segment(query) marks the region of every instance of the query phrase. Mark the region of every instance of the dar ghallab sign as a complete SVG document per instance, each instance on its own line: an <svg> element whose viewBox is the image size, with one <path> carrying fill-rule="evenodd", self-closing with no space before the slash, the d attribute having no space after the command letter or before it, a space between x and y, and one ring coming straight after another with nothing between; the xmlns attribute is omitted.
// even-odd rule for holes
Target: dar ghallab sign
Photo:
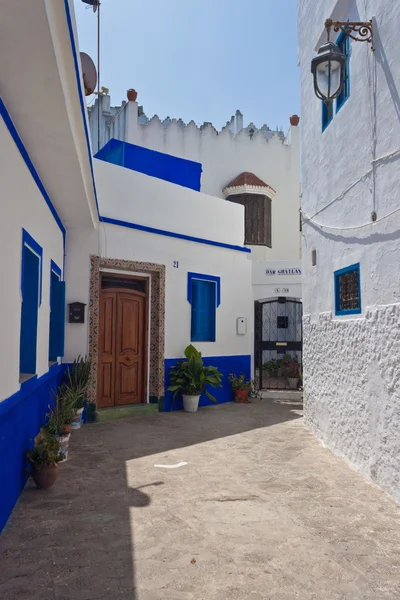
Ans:
<svg viewBox="0 0 400 600"><path fill-rule="evenodd" d="M285 268L281 269L266 269L266 275L301 275L301 269L299 268Z"/></svg>

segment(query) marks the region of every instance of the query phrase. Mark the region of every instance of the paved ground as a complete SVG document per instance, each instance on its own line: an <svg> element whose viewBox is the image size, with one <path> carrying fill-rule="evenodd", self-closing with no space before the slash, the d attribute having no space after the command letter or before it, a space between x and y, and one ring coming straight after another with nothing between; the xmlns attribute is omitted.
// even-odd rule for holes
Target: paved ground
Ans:
<svg viewBox="0 0 400 600"><path fill-rule="evenodd" d="M298 405L266 400L249 405L226 405L204 409L197 414L178 413L131 417L124 421L86 426L72 435L71 460L60 466L60 477L53 491L39 492L29 483L1 540L0 573L0 600L267 600L379 600L400 599L400 511L390 499L322 447L302 425ZM156 464L175 464L184 460L188 465L173 469L158 468Z"/></svg>

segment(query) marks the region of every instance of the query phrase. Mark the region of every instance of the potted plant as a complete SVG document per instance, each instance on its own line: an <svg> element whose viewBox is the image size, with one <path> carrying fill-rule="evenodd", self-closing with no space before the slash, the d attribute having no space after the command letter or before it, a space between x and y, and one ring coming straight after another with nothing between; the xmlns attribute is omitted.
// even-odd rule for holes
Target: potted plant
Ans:
<svg viewBox="0 0 400 600"><path fill-rule="evenodd" d="M84 408L84 404L86 400L86 395L90 380L91 374L91 360L80 355L74 361L71 368L67 370L66 386L69 390L71 394L75 396L75 417L71 425L72 429L76 429L80 428L82 421L82 415Z"/></svg>
<svg viewBox="0 0 400 600"><path fill-rule="evenodd" d="M179 361L179 363L171 368L170 373L170 382L169 391L174 392L173 401L178 394L182 394L184 411L189 412L197 412L200 396L204 392L211 401L217 403L216 398L209 393L206 386L217 387L221 387L221 381L222 375L216 367L204 365L201 353L192 345L189 345L184 352L186 360Z"/></svg>
<svg viewBox="0 0 400 600"><path fill-rule="evenodd" d="M297 389L300 379L300 366L297 357L292 357L289 355L285 355L283 365L283 375L287 378L290 389Z"/></svg>
<svg viewBox="0 0 400 600"><path fill-rule="evenodd" d="M52 409L49 405L50 410L47 414L47 423L42 429L60 440L60 453L62 462L67 460L68 456L68 450L71 431L71 424L75 416L75 397L65 385L61 385L58 389L55 395L54 406Z"/></svg>
<svg viewBox="0 0 400 600"><path fill-rule="evenodd" d="M57 463L61 460L60 451L60 442L58 438L42 428L38 440L33 449L26 452L26 456L30 467L30 474L34 480L37 487L41 489L49 489L55 482L58 475L58 468Z"/></svg>
<svg viewBox="0 0 400 600"><path fill-rule="evenodd" d="M254 389L254 382L246 378L245 374L236 375L234 372L229 375L229 380L231 384L234 394L234 398L236 402L241 403L247 403L249 395Z"/></svg>
<svg viewBox="0 0 400 600"><path fill-rule="evenodd" d="M267 377L276 377L278 369L278 362L275 358L270 360L263 363L263 369L266 373Z"/></svg>

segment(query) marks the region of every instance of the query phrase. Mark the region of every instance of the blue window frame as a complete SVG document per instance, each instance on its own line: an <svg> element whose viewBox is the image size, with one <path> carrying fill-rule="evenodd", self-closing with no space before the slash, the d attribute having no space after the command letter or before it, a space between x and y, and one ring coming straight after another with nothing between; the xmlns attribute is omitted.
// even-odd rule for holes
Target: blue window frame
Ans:
<svg viewBox="0 0 400 600"><path fill-rule="evenodd" d="M360 270L360 264L357 263L340 270L335 271L334 275L335 293L335 314L339 316L356 314L360 314L362 310L361 301Z"/></svg>
<svg viewBox="0 0 400 600"><path fill-rule="evenodd" d="M350 95L350 38L342 32L338 38L336 43L339 47L341 51L346 57L346 61L344 73L344 78L342 90L340 94L336 100L336 112L338 112L342 105L343 105Z"/></svg>
<svg viewBox="0 0 400 600"><path fill-rule="evenodd" d="M192 273L188 273L188 300L191 305L191 341L216 342L216 310L220 303L220 277Z"/></svg>
<svg viewBox="0 0 400 600"><path fill-rule="evenodd" d="M50 314L49 337L49 361L53 362L57 361L58 357L62 357L64 353L65 310L65 282L61 280L61 269L51 259L50 274Z"/></svg>
<svg viewBox="0 0 400 600"><path fill-rule="evenodd" d="M23 228L22 233L22 251L21 274L21 293L22 297L21 310L20 347L20 373L29 374L36 374L37 335L38 317L38 309L41 301L42 273L42 263L43 251L41 246Z"/></svg>
<svg viewBox="0 0 400 600"><path fill-rule="evenodd" d="M328 125L329 125L332 120L333 116L333 104L331 103L327 106L322 100L322 131L324 131Z"/></svg>
<svg viewBox="0 0 400 600"><path fill-rule="evenodd" d="M344 80L342 90L336 101L336 107L335 112L333 102L327 106L322 100L322 131L324 131L333 119L334 113L339 111L350 95L350 43L351 39L342 32L339 36L336 42L342 52L346 57L346 61L344 73Z"/></svg>

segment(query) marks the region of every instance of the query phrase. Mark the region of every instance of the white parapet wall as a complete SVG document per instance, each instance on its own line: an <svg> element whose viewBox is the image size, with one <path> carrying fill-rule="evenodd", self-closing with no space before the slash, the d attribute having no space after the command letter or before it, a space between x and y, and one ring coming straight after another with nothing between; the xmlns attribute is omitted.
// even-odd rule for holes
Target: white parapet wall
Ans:
<svg viewBox="0 0 400 600"><path fill-rule="evenodd" d="M106 162L94 159L95 174L98 191L100 213L102 217L106 217L179 234L211 240L228 244L243 246L244 238L244 207L240 206L175 184Z"/></svg>
<svg viewBox="0 0 400 600"><path fill-rule="evenodd" d="M286 135L282 131L272 130L266 125L258 128L253 123L243 127L243 115L238 111L220 132L209 122L199 126L192 121L186 125L181 119L166 119L162 122L156 115L150 119L143 115L139 116L137 102L127 102L118 107L110 107L110 96L102 96L99 101L102 109L100 123L101 141L99 147L103 147L109 139L114 138L171 155L202 163L201 191L213 197L224 198L223 189L242 172L251 172L275 190L275 195L272 201L272 247L259 246L253 248L252 257L257 260L295 260L300 258L300 218L299 127L291 124ZM89 120L94 148L97 152L97 120L98 100L89 111Z"/></svg>

